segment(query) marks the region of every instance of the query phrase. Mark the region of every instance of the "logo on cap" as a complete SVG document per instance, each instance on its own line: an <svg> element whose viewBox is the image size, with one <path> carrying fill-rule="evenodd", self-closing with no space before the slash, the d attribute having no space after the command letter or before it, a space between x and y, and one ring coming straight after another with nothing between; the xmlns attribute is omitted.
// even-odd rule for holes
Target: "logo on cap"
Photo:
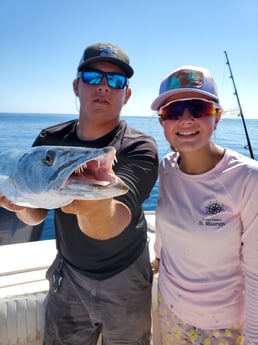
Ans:
<svg viewBox="0 0 258 345"><path fill-rule="evenodd" d="M112 57L116 58L117 56L117 50L114 46L113 48L110 44L110 46L100 46L100 56L105 56Z"/></svg>
<svg viewBox="0 0 258 345"><path fill-rule="evenodd" d="M167 90L170 90L182 88L200 88L203 86L204 78L203 73L200 71L196 71L190 70L184 69L186 70L181 70L172 74L168 79L167 84Z"/></svg>

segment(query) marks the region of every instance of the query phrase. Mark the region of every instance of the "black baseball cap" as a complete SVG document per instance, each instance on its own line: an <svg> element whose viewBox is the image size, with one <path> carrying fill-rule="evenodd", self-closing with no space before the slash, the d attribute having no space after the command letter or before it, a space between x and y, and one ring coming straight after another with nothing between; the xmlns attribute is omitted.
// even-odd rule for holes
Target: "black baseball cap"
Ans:
<svg viewBox="0 0 258 345"><path fill-rule="evenodd" d="M133 75L134 71L130 64L129 58L127 54L121 49L117 46L111 43L98 43L89 46L85 49L80 61L77 71L79 72L85 70L91 63L99 61L104 61L109 62L118 66L124 71L125 75L129 78Z"/></svg>

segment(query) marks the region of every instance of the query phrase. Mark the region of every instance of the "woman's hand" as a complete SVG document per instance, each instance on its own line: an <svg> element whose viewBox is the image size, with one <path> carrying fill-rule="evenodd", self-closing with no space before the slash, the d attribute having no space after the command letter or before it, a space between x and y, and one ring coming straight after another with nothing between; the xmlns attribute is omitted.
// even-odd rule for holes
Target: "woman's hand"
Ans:
<svg viewBox="0 0 258 345"><path fill-rule="evenodd" d="M151 263L152 270L153 274L155 274L159 272L159 268L160 260L157 258L155 258Z"/></svg>

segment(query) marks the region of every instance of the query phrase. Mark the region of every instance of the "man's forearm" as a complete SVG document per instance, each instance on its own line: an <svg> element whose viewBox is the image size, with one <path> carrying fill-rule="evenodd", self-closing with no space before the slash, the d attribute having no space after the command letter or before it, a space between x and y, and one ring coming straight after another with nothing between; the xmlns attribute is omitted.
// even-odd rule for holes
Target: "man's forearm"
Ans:
<svg viewBox="0 0 258 345"><path fill-rule="evenodd" d="M105 240L116 236L120 234L129 224L131 220L131 213L128 207L122 203L114 199L103 199L105 200L91 201L87 201L75 200L69 205L62 208L63 212L75 214L77 216L78 224L82 232L88 236L97 239L101 240Z"/></svg>

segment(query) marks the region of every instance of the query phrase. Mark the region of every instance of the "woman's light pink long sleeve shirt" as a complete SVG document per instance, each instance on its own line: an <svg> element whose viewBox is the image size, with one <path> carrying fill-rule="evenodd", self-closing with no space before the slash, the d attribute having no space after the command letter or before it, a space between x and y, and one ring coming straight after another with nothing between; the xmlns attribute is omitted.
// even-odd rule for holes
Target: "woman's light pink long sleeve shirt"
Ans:
<svg viewBox="0 0 258 345"><path fill-rule="evenodd" d="M199 175L192 175L186 174L179 170L177 163L177 153L170 153L162 161L160 167L160 191L156 217L156 237L155 248L156 256L160 258L159 287L167 305L172 307L176 315L188 323L204 329L217 329L229 327L245 319L246 331L245 344L258 344L258 162L227 149L223 158L215 168L206 173Z"/></svg>

